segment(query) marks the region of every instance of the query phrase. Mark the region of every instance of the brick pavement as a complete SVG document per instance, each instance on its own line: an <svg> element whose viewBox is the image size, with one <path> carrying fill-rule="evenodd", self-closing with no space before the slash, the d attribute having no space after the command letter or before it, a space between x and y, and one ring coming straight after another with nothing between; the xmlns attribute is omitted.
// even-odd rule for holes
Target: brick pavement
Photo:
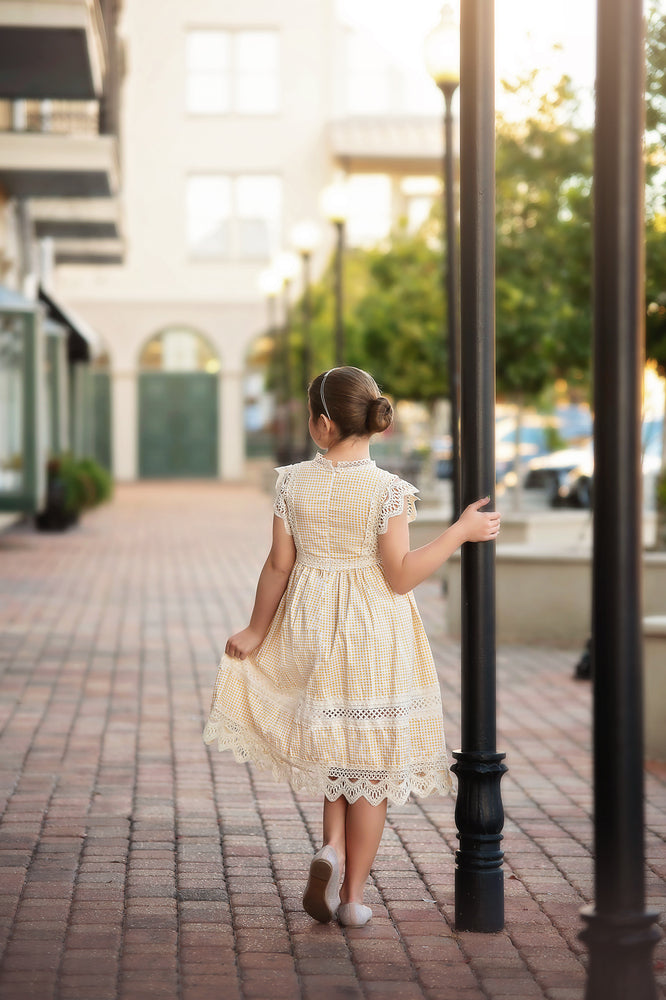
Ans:
<svg viewBox="0 0 666 1000"><path fill-rule="evenodd" d="M376 916L368 927L356 931L314 924L299 908L310 853L320 844L320 803L272 782L267 774L203 747L200 735L221 648L229 631L244 625L270 534L269 499L252 489L208 484L151 484L121 487L113 504L87 515L76 530L61 536L18 530L0 536L0 579L3 679L0 687L1 899L0 997L42 1000L234 1000L359 998L365 1000L577 1000L583 996L584 952L578 940L580 906L591 899L589 687L570 679L577 652L516 648L499 650L500 748L506 751L509 771L503 782L505 813L506 930L496 935L459 934L452 928L455 831L452 800L432 798L390 808L386 832L367 895ZM646 778L649 905L666 912L666 766L650 765ZM458 648L443 635L442 598L435 583L419 587L418 599L440 669L451 747L458 745ZM655 953L660 996L666 997L666 944Z"/></svg>

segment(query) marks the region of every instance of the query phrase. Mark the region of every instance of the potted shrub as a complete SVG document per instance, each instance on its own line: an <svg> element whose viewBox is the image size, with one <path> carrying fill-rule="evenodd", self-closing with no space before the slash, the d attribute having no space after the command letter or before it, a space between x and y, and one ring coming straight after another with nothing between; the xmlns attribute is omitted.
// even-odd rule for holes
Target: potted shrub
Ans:
<svg viewBox="0 0 666 1000"><path fill-rule="evenodd" d="M36 525L39 530L50 531L63 531L78 521L81 511L109 498L112 491L112 481L108 472L92 459L77 460L67 453L50 458L47 468L47 491L45 508L36 515Z"/></svg>

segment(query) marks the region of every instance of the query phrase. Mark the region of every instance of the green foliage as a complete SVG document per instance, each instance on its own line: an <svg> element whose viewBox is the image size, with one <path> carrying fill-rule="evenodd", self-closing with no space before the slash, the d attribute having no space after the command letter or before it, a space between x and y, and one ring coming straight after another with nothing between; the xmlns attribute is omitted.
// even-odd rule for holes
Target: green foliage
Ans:
<svg viewBox="0 0 666 1000"><path fill-rule="evenodd" d="M548 424L544 429L545 445L548 452L560 451L566 447L566 442L558 430L557 426Z"/></svg>
<svg viewBox="0 0 666 1000"><path fill-rule="evenodd" d="M496 292L497 298L497 393L512 399L535 400L557 377L584 378L588 370L591 341L591 131L574 124L579 107L568 78L563 78L554 90L533 102L534 112L527 120L517 123L500 119L498 126L496 170L497 196ZM536 71L507 89L534 89L539 79Z"/></svg>
<svg viewBox="0 0 666 1000"><path fill-rule="evenodd" d="M93 459L76 459L71 454L65 453L51 459L48 464L48 478L50 486L57 483L61 493L65 510L75 513L98 504L110 498L112 494L112 480L110 474Z"/></svg>
<svg viewBox="0 0 666 1000"><path fill-rule="evenodd" d="M653 2L648 13L646 44L646 143L648 180L652 182L663 161L663 150L666 143L666 17L663 11L663 4Z"/></svg>
<svg viewBox="0 0 666 1000"><path fill-rule="evenodd" d="M78 461L78 469L80 477L84 480L88 502L85 506L94 506L110 499L113 492L113 481L109 472L93 459L87 458Z"/></svg>
<svg viewBox="0 0 666 1000"><path fill-rule="evenodd" d="M413 235L401 231L395 234L389 251L373 250L367 253L368 280L367 289L357 308L356 320L360 333L358 340L363 346L363 366L370 368L384 391L398 398L406 398L429 402L448 392L446 335L443 321L444 309L441 254L419 234Z"/></svg>
<svg viewBox="0 0 666 1000"><path fill-rule="evenodd" d="M559 377L584 388L589 380L592 325L592 130L579 124L579 103L567 77L541 95L538 71L505 87L528 94L526 104L534 110L520 123L498 120L496 166L496 339L498 395L524 403L538 399ZM440 219L436 213L418 234L397 231L386 246L346 254L344 269L346 355L348 362L373 371L384 390L397 397L429 401L448 392L447 352ZM666 216L663 149L666 144L666 19L662 3L654 3L648 18L647 61L647 109L648 189L646 223L646 352L666 373ZM334 260L311 292L311 376L334 365ZM302 302L293 311L290 341L291 395L300 396L304 385ZM284 351L274 351L270 381L277 388L286 386Z"/></svg>
<svg viewBox="0 0 666 1000"><path fill-rule="evenodd" d="M666 374L666 206L664 202L664 180L663 151L666 140L666 17L660 4L653 4L648 16L646 92L646 132L648 193L646 219L646 355L656 361L661 374Z"/></svg>

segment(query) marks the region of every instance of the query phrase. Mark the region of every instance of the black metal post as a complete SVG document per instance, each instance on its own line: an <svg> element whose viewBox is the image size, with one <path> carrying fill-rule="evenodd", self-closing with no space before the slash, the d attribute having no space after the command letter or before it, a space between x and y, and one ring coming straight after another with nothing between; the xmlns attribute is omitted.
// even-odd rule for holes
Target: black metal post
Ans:
<svg viewBox="0 0 666 1000"><path fill-rule="evenodd" d="M291 311L289 298L290 290L290 281L285 280L283 286L283 340L284 384L285 411L286 460L289 464L293 459L293 425L291 407L291 391L292 387L291 370L291 353L290 349L291 329Z"/></svg>
<svg viewBox="0 0 666 1000"><path fill-rule="evenodd" d="M461 368L462 506L488 494L494 504L495 464L495 374L494 263L495 259L494 148L494 0L467 0L461 7ZM496 751L495 556L494 543L465 543L462 553L462 741L453 769L459 779L456 818L460 848L456 853L455 892L456 929L483 932L501 931L505 922L501 841L504 819L500 788L504 754Z"/></svg>
<svg viewBox="0 0 666 1000"><path fill-rule="evenodd" d="M344 365L345 345L345 340L343 306L344 299L343 280L343 272L345 241L345 224L343 220L335 219L334 223L337 235L336 247L335 282L335 362L338 367Z"/></svg>
<svg viewBox="0 0 666 1000"><path fill-rule="evenodd" d="M281 392L280 381L280 330L277 319L277 300L275 294L267 294L268 334L273 342L273 365L276 379L275 392L275 411L273 423L273 447L276 460L282 465L283 459L282 446L281 442L280 411L279 407Z"/></svg>
<svg viewBox="0 0 666 1000"><path fill-rule="evenodd" d="M460 480L461 476L460 459L460 328L458 242L457 237L454 157L452 99L458 84L447 82L439 85L445 101L444 128L444 199L443 203L445 234L445 288L447 300L450 420L452 442L451 463L452 503L452 523L460 514Z"/></svg>
<svg viewBox="0 0 666 1000"><path fill-rule="evenodd" d="M644 334L643 195L642 137L644 122L644 53L642 0L598 0L594 200L594 296L595 491L594 496L593 609L595 905L582 913L587 925L581 936L590 950L586 1000L657 1000L651 952L661 933L655 925L656 914L645 913L643 816L642 660L641 597L641 390Z"/></svg>
<svg viewBox="0 0 666 1000"><path fill-rule="evenodd" d="M311 323L312 314L311 303L311 284L310 265L311 255L305 251L301 253L303 276L302 314L303 330L302 377L303 391L306 392L311 378L312 362Z"/></svg>
<svg viewBox="0 0 666 1000"><path fill-rule="evenodd" d="M311 319L312 315L311 300L311 280L310 267L311 255L309 251L303 251L301 255L303 271L302 321L303 325L302 379L303 430L303 460L307 459L311 452L311 444L309 432L309 413L306 401L308 387L312 373Z"/></svg>

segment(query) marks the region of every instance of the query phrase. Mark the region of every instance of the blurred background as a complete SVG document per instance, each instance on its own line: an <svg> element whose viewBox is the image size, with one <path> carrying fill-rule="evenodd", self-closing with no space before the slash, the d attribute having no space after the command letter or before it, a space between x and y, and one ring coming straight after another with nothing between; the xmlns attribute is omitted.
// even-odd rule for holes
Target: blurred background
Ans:
<svg viewBox="0 0 666 1000"><path fill-rule="evenodd" d="M437 505L451 504L451 391L446 273L457 244L443 238L446 156L457 175L457 67L445 40L439 70L423 54L442 12L440 0L382 0L228 0L223 5L207 0L0 0L0 509L6 517L40 512L72 461L88 462L88 479L198 478L263 481L268 468L309 455L304 391L311 376L340 362L368 368L397 406L396 427L372 448L377 460L413 479ZM497 482L513 505L590 506L593 489L591 389L591 199L595 0L564 0L550 9L521 0L497 4ZM666 209L664 203L664 139L666 135L666 13L656 0L647 13L646 249L645 504L653 510L664 493L664 374L666 367ZM444 131L446 86L454 128L447 148Z"/></svg>

